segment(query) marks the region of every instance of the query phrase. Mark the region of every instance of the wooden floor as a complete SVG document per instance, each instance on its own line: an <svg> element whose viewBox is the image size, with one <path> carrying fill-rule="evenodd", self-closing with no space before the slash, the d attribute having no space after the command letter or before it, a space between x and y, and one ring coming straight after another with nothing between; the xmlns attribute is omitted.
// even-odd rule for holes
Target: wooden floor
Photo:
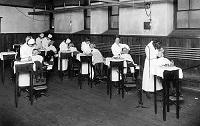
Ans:
<svg viewBox="0 0 200 126"><path fill-rule="evenodd" d="M182 108L180 111L180 119L176 119L175 106L171 106L171 111L167 115L167 121L163 121L162 116L162 104L158 102L158 114L154 114L153 98L150 100L147 99L145 95L143 96L144 106L149 108L135 108L138 104L138 96L136 90L132 90L121 99L121 95L118 95L116 89L113 89L113 98L109 100L109 97L106 93L106 84L100 84L96 86L91 89L84 81L83 89L79 89L77 82L77 78L74 78L72 81L65 77L62 83L58 77L58 73L53 73L49 79L48 91L49 97L42 96L35 101L32 106L30 103L25 97L27 95L24 91L19 99L19 103L18 108L15 108L14 101L14 83L8 79L9 75L7 71L5 78L6 78L5 85L0 84L0 126L200 126L200 92L193 91L184 89L182 92L184 96L184 102L181 104Z"/></svg>

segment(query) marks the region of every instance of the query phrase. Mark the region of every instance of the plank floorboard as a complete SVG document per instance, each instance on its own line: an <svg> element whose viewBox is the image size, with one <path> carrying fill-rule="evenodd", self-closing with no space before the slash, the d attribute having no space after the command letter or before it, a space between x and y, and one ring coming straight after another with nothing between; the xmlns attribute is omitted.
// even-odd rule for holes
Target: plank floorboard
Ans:
<svg viewBox="0 0 200 126"><path fill-rule="evenodd" d="M162 116L162 103L158 103L158 114L154 114L154 110L153 95L151 100L147 99L145 95L143 96L144 106L149 108L135 108L138 104L138 96L136 90L132 90L121 99L121 95L118 95L117 90L113 87L113 96L111 100L106 93L106 84L99 84L92 88L88 86L86 81L84 81L82 90L78 88L77 77L72 80L65 76L62 82L58 77L58 73L53 73L49 79L48 87L48 91L49 97L42 96L35 101L32 106L27 98L23 98L28 94L23 91L19 101L18 108L15 108L14 101L14 83L8 79L9 71L5 77L5 85L0 84L0 126L200 126L199 116L200 118L200 92L196 92L191 90L184 89L182 92L184 96L184 101L185 102L181 103L182 108L180 111L180 119L176 119L176 115L175 106L171 106L170 111L167 115L167 121L163 121Z"/></svg>

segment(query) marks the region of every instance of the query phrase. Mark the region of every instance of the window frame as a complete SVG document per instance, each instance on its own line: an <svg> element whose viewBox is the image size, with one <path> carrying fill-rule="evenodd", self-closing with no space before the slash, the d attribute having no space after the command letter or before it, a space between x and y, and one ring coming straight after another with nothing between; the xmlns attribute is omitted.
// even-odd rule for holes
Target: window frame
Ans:
<svg viewBox="0 0 200 126"><path fill-rule="evenodd" d="M189 8L188 10L186 9L179 10L178 5L178 0L175 0L174 3L175 7L174 5L175 12L174 16L175 22L174 20L174 25L177 30L197 30L198 29L199 31L200 27L200 26L198 27L190 27L193 26L191 22L192 21L191 17L191 13L195 11L200 11L200 7L199 9L192 9L191 4L191 0L187 0L189 1L189 6L188 4ZM188 11L188 16L187 17L188 21L187 19L188 24L187 25L189 26L184 28L178 27L178 12L184 12ZM199 21L200 23L200 20Z"/></svg>
<svg viewBox="0 0 200 126"><path fill-rule="evenodd" d="M118 8L118 13L116 14L112 14L112 12L113 6L109 6L108 9L108 29L111 30L119 30L119 6L117 6ZM118 27L116 28L112 28L112 17L113 17L116 16L118 17Z"/></svg>
<svg viewBox="0 0 200 126"><path fill-rule="evenodd" d="M87 19L89 18L91 24L91 9L90 9L84 9L84 30L90 30L90 26L91 27L89 23L89 29L87 26ZM88 10L90 11L90 14L88 14Z"/></svg>

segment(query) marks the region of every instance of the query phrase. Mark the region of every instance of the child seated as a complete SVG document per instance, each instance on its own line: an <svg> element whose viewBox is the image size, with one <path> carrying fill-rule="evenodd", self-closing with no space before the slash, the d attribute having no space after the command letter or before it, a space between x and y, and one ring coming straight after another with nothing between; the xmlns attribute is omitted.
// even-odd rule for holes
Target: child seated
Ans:
<svg viewBox="0 0 200 126"><path fill-rule="evenodd" d="M32 61L34 62L36 70L35 69L35 74L36 82L39 82L41 80L39 79L44 80L44 78L43 74L44 76L43 71L43 66L42 61L43 63L43 58L40 54L39 56L39 51L36 49L34 49L32 53Z"/></svg>
<svg viewBox="0 0 200 126"><path fill-rule="evenodd" d="M129 53L129 49L125 47L123 48L122 49L121 58L123 58L127 61L127 65L131 64L134 65L135 65L133 60L130 54L127 53ZM135 68L134 67L130 67L130 70L133 76L132 77L133 81L135 77L134 78ZM127 68L125 68L124 71L125 75L127 72Z"/></svg>
<svg viewBox="0 0 200 126"><path fill-rule="evenodd" d="M56 48L54 47L56 46L53 46L54 41L50 41L48 45L48 47L46 47L46 55L44 59L44 60L47 65L51 64L49 65L53 65L53 59L55 55L57 52ZM50 61L51 61L51 62L50 63Z"/></svg>

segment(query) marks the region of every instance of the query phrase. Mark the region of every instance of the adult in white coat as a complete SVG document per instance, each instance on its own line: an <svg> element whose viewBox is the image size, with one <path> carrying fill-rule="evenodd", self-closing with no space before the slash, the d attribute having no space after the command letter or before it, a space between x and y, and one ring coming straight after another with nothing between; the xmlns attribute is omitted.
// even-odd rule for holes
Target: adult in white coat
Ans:
<svg viewBox="0 0 200 126"><path fill-rule="evenodd" d="M121 44L122 45L120 42L120 38L117 37L115 40L114 44L111 46L111 50L114 57L120 57L121 56L122 48Z"/></svg>
<svg viewBox="0 0 200 126"><path fill-rule="evenodd" d="M60 53L72 53L70 52L69 51L69 43L72 41L68 38L69 39L65 40L62 42L61 43L59 46L60 51L59 51L58 66L58 70L60 70ZM68 59L62 59L62 71L67 70L68 66Z"/></svg>
<svg viewBox="0 0 200 126"><path fill-rule="evenodd" d="M144 65L143 75L142 88L143 90L147 92L147 98L151 99L149 92L154 92L154 76L155 75L151 74L151 70L157 62L158 61L157 59L159 54L158 51L158 42L156 41L151 41L145 48L146 57ZM156 80L156 87L157 89L155 90L160 90L162 89L162 85L160 81L159 82L157 78Z"/></svg>
<svg viewBox="0 0 200 126"><path fill-rule="evenodd" d="M26 37L26 41L20 48L20 56L21 60L25 60L28 61L29 60L30 62L32 55L33 50L35 47L35 41L32 37L28 36Z"/></svg>
<svg viewBox="0 0 200 126"><path fill-rule="evenodd" d="M88 55L92 54L91 53L90 43L90 39L89 38L85 38L87 39L83 42L82 41L81 47L81 51L82 49L83 54Z"/></svg>

